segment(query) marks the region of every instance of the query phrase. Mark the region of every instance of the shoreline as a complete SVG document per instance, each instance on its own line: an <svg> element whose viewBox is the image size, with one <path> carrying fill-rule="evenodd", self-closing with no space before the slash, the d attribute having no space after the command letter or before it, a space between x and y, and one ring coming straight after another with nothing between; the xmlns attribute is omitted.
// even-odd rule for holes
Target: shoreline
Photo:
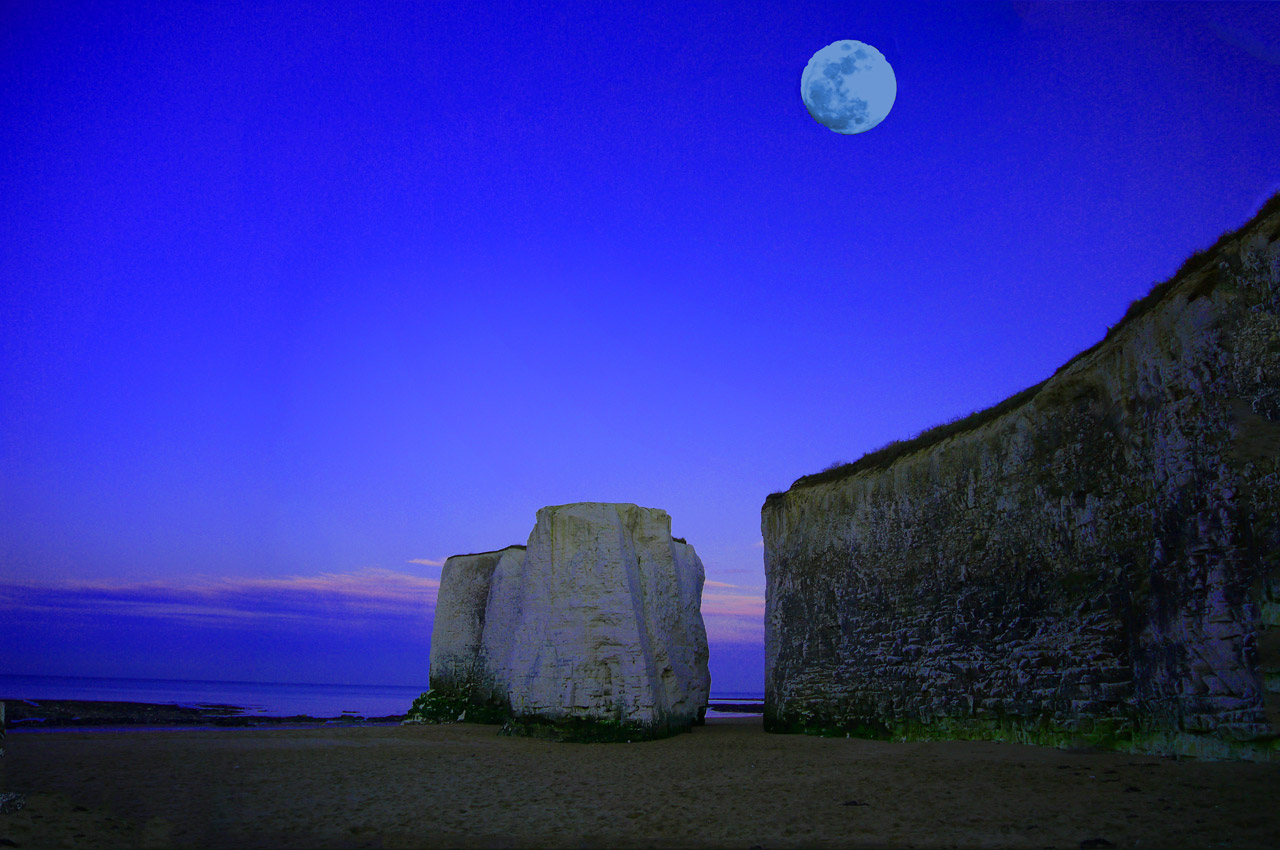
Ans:
<svg viewBox="0 0 1280 850"><path fill-rule="evenodd" d="M54 699L18 699L4 698L7 731L17 733L28 730L99 727L187 727L191 726L236 727L275 726L286 724L311 724L342 723L349 725L399 722L405 715L366 717L353 712L330 717L317 717L305 714L281 716L246 714L246 707L224 704L205 703L193 705L177 703L150 703L122 701Z"/></svg>
<svg viewBox="0 0 1280 850"><path fill-rule="evenodd" d="M143 727L148 729L201 727L218 728L249 728L317 725L328 726L393 725L405 719L406 714L367 717L354 712L325 717L301 714L275 716L244 713L249 709L237 705L206 703L191 705L176 703L151 703L120 701L54 699L17 699L5 698L0 700L6 707L5 729L16 734L34 730ZM725 702L711 704L707 716L708 721L763 714L763 704Z"/></svg>
<svg viewBox="0 0 1280 850"><path fill-rule="evenodd" d="M6 727L6 733L17 736L60 734L115 734L185 732L234 732L238 730L270 731L313 730L363 728L389 728L402 726L401 718L389 720L377 718L355 720L347 718L296 720L289 718L254 718L273 721L260 724L242 724L184 723L158 724L136 723L122 724L98 723L83 725L44 725L32 723L17 727ZM760 725L759 715L743 714L726 714L707 718L705 725L744 724ZM461 724L437 724L451 726L475 725L497 731L497 724Z"/></svg>

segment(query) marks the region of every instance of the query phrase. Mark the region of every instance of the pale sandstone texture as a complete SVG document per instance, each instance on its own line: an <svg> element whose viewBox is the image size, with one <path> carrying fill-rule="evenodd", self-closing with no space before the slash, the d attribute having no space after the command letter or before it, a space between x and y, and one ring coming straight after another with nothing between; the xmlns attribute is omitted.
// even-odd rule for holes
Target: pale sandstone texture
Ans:
<svg viewBox="0 0 1280 850"><path fill-rule="evenodd" d="M480 652L492 575L501 558L508 553L523 553L523 548L513 546L499 551L453 556L447 559L441 572L430 645L429 677L431 690L469 700L478 682L487 678Z"/></svg>
<svg viewBox="0 0 1280 850"><path fill-rule="evenodd" d="M458 601L442 620L438 612L433 636L431 680L466 695L476 707L502 705L515 722L510 728L524 732L543 726L572 726L588 736L597 733L632 739L662 736L690 728L704 718L709 695L708 648L700 607L705 570L692 546L671 537L668 513L631 504L582 503L541 508L526 548L513 547L465 562L466 568L442 574L440 598Z"/></svg>
<svg viewBox="0 0 1280 850"><path fill-rule="evenodd" d="M1276 698L1280 685L1280 258L1280 199L1273 199L1251 222L1194 259L1105 337L1042 384L982 414L836 470L800 479L785 493L771 495L762 510L766 576L766 729L886 737L978 737L1207 756L1273 759L1278 755Z"/></svg>

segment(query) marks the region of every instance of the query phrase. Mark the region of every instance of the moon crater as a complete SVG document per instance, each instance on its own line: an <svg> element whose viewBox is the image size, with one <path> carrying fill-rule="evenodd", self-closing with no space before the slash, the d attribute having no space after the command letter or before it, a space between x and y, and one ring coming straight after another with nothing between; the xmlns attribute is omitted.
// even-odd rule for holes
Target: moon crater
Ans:
<svg viewBox="0 0 1280 850"><path fill-rule="evenodd" d="M802 75L801 84L802 98L811 116L817 121L835 132L848 135L866 132L881 123L890 111L896 98L896 77L890 64L875 47L853 40L841 40L833 43L816 52L809 61Z"/></svg>

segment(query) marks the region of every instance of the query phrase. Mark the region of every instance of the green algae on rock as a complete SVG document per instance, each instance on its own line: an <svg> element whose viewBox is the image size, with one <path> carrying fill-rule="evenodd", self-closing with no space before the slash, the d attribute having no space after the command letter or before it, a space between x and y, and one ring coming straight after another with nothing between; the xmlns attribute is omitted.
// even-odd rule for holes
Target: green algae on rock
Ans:
<svg viewBox="0 0 1280 850"><path fill-rule="evenodd" d="M415 699L401 725L434 724L462 722L494 725L504 723L509 717L509 708L501 703L477 701L473 698L470 688L451 692L435 689L425 692Z"/></svg>

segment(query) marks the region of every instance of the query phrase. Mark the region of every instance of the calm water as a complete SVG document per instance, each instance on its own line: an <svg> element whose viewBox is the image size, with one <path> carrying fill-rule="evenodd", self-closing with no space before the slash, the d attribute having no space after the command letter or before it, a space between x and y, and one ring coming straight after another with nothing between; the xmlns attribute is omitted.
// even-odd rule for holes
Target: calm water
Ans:
<svg viewBox="0 0 1280 850"><path fill-rule="evenodd" d="M133 702L190 706L232 705L244 708L246 715L263 716L309 715L315 717L336 717L345 713L373 717L404 714L425 686L379 686L98 678L0 675L0 700L66 699ZM714 701L762 702L762 693L718 692L712 695Z"/></svg>
<svg viewBox="0 0 1280 850"><path fill-rule="evenodd" d="M286 716L304 714L316 717L335 717L345 713L374 717L403 714L425 688L412 686L378 686L102 678L56 677L0 675L0 700L67 699L134 702L190 706L231 705L243 707L247 716Z"/></svg>

